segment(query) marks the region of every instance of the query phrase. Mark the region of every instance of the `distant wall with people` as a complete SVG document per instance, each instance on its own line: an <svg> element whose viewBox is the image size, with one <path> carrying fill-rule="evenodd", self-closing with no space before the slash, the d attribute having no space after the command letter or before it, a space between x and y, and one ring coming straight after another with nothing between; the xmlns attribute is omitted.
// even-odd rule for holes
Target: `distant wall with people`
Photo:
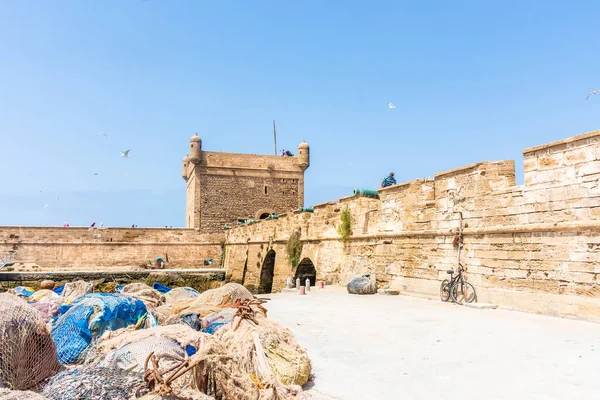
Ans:
<svg viewBox="0 0 600 400"><path fill-rule="evenodd" d="M271 284L273 291L283 289L287 278L297 275L287 258L286 243L293 231L300 230L303 244L302 257L314 266L317 280L344 284L357 274L374 274L380 287L388 287L410 295L438 298L441 281L447 277L447 270L456 269L458 252L455 239L462 215L464 247L461 251L461 261L466 269L466 279L476 287L479 301L499 304L503 307L544 314L600 320L600 130L524 150L525 185L515 186L514 161L481 162L435 175L433 179L420 179L377 190L379 198L350 197L314 206L314 212L290 212L278 218L239 227L227 232L225 262L228 278L259 290ZM342 211L350 210L352 234L344 239L339 233Z"/></svg>
<svg viewBox="0 0 600 400"><path fill-rule="evenodd" d="M156 257L169 258L164 268L205 268L204 260L213 259L211 267L220 267L223 235L202 235L193 229L143 228L130 229L122 228L99 228L93 229L78 227L26 227L0 226L0 258L12 252L15 264L12 268L16 271L37 271L104 270L137 268L148 264L149 259L156 266Z"/></svg>

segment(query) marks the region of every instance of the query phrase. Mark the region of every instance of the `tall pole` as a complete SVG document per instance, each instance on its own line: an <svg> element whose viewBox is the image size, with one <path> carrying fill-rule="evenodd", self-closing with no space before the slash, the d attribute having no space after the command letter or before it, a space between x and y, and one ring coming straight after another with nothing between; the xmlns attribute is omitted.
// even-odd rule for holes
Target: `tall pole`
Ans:
<svg viewBox="0 0 600 400"><path fill-rule="evenodd" d="M274 148L275 154L277 157L277 148L276 133L276 129L275 120L273 120L273 124L274 138Z"/></svg>

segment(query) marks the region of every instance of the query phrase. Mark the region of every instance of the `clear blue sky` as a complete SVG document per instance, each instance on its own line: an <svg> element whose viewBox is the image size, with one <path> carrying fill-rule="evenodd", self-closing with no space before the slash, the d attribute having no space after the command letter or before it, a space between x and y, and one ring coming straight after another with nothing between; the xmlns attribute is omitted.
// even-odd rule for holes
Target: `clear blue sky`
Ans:
<svg viewBox="0 0 600 400"><path fill-rule="evenodd" d="M600 2L596 1L293 1L168 1L164 0L66 1L5 0L0 2L0 145L2 161L0 204L0 225L61 225L65 220L74 225L88 225L93 221L115 226L182 226L185 222L185 192L180 160L187 153L189 136L198 131L206 150L271 154L272 150L272 120L277 119L279 146L294 151L303 138L311 145L311 165L306 175L306 205L310 205L348 195L353 188L375 188L389 171L395 171L399 181L407 181L482 160L516 159L518 184L522 182L522 149L600 128L600 95L584 100L590 90L600 89ZM120 159L119 151L132 147L131 159ZM397 105L395 111L387 108L388 100Z"/></svg>

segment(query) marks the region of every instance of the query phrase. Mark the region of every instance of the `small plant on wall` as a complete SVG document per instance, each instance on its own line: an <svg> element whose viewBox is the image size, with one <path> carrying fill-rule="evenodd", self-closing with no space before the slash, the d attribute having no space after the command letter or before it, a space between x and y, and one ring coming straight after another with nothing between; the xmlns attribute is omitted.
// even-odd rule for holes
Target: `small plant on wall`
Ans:
<svg viewBox="0 0 600 400"><path fill-rule="evenodd" d="M350 210L346 207L341 213L340 217L341 223L338 228L338 233L340 234L342 242L345 244L348 240L352 233L352 216Z"/></svg>
<svg viewBox="0 0 600 400"><path fill-rule="evenodd" d="M300 262L300 259L303 247L303 243L300 238L301 238L301 234L299 230L295 230L290 236L286 244L286 254L291 267L291 271L295 270Z"/></svg>

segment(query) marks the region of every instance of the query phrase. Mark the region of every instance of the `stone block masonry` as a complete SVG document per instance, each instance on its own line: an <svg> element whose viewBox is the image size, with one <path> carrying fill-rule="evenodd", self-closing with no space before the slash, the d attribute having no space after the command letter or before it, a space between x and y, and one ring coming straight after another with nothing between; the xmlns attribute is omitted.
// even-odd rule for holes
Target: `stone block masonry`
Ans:
<svg viewBox="0 0 600 400"><path fill-rule="evenodd" d="M93 229L70 227L0 227L0 254L15 252L15 271L46 271L93 270L121 270L125 267L129 268L138 267L157 257L169 257L168 268L204 268L204 259L213 259L213 264L207 267L217 267L221 265L223 235L202 235L193 229L138 228L134 229L112 228Z"/></svg>
<svg viewBox="0 0 600 400"><path fill-rule="evenodd" d="M447 277L446 270L456 268L457 251L452 242L462 213L464 228L464 247L460 254L467 278L477 289L479 301L530 312L600 321L600 144L600 130L524 150L525 185L515 186L514 161L481 162L435 175L433 179L419 179L379 190L379 199L346 197L337 201L314 206L314 213L290 212L277 219L235 228L227 233L225 263L229 279L242 282L251 287L262 287L262 281L270 278L265 269L275 253L275 261L272 268L273 290L281 290L288 276L294 276L285 253L285 243L294 230L300 230L304 245L302 257L315 267L317 279L344 284L354 276L367 273L375 274L380 287L388 287L410 295L438 298L440 282ZM352 237L343 245L337 232L341 211L347 207L352 215Z"/></svg>
<svg viewBox="0 0 600 400"><path fill-rule="evenodd" d="M195 229L202 233L222 233L225 225L234 226L240 221L265 218L272 213L278 214L304 206L304 172L309 166L309 146L304 142L299 145L297 156L275 156L202 151L202 140L196 135L190 139L190 154L183 159L182 177L186 180L186 227Z"/></svg>

